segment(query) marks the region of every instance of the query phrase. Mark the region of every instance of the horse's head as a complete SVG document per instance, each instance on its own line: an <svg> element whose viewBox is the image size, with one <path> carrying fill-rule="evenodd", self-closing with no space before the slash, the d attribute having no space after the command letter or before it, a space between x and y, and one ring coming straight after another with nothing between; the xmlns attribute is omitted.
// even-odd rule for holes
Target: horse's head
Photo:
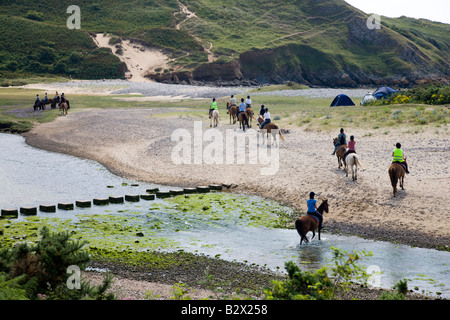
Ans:
<svg viewBox="0 0 450 320"><path fill-rule="evenodd" d="M230 104L230 102L227 102L226 107L229 108Z"/></svg>
<svg viewBox="0 0 450 320"><path fill-rule="evenodd" d="M325 201L324 199L318 209L319 213L323 213L324 212L328 213L329 212L328 201L326 198Z"/></svg>
<svg viewBox="0 0 450 320"><path fill-rule="evenodd" d="M333 144L335 145L338 141L338 139L336 136L333 140Z"/></svg>

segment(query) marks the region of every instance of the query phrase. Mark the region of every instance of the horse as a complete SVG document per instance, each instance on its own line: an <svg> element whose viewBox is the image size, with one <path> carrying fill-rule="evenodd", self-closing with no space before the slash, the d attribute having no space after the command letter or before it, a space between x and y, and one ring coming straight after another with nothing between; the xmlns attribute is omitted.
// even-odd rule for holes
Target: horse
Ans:
<svg viewBox="0 0 450 320"><path fill-rule="evenodd" d="M40 100L41 101L36 101L33 107L34 111L41 110L45 110L45 106L44 102Z"/></svg>
<svg viewBox="0 0 450 320"><path fill-rule="evenodd" d="M301 238L300 241L300 246L304 239L307 243L315 237L315 230L318 229L319 223L316 217L310 214L306 214L295 221L295 227L297 231ZM317 210L323 217L323 212L328 213L328 201L326 198L321 204ZM310 240L306 236L309 231L312 231L313 235ZM318 231L318 238L320 241L320 228Z"/></svg>
<svg viewBox="0 0 450 320"><path fill-rule="evenodd" d="M278 132L280 137L284 142L285 140L285 139L280 130L279 126L273 123L269 123L265 125L263 129L261 129L262 141L262 145L264 142L264 135L267 134L267 141L269 141L269 134L271 134L273 139L272 145L274 143L278 146L276 139L276 133ZM257 120L258 121L258 125L261 126L262 122L264 121L260 115Z"/></svg>
<svg viewBox="0 0 450 320"><path fill-rule="evenodd" d="M343 165L342 161L343 159L344 154L346 153L347 145L345 144L346 145L341 145L336 151L335 153L337 157L338 161L338 168L340 169ZM338 143L338 139L337 137L333 139L333 145L337 145L335 144Z"/></svg>
<svg viewBox="0 0 450 320"><path fill-rule="evenodd" d="M60 105L59 110L61 111L61 115L65 116L68 115L68 106L66 102L62 102Z"/></svg>
<svg viewBox="0 0 450 320"><path fill-rule="evenodd" d="M253 109L249 106L247 106L245 110L246 113L248 117L250 126L251 127L252 118L254 118L254 113ZM255 119L256 121L256 118Z"/></svg>
<svg viewBox="0 0 450 320"><path fill-rule="evenodd" d="M235 124L237 120L237 107L235 105L231 106L229 101L228 103L227 101L227 106L228 112L230 116L230 125L231 123ZM232 121L233 119L233 123Z"/></svg>
<svg viewBox="0 0 450 320"><path fill-rule="evenodd" d="M250 128L248 120L248 116L246 112L240 112L238 116L238 118L240 126L239 128L241 129L242 128L244 132L245 130L245 125L247 125L247 128Z"/></svg>
<svg viewBox="0 0 450 320"><path fill-rule="evenodd" d="M389 168L388 171L392 187L393 187L393 194L395 198L397 191L397 182L401 183L400 184L401 189L404 190L404 179L406 171L404 167L399 163L392 163Z"/></svg>
<svg viewBox="0 0 450 320"><path fill-rule="evenodd" d="M214 127L217 127L219 122L219 111L214 109L212 112L212 115L210 121L210 127L212 127L212 124L214 120Z"/></svg>
<svg viewBox="0 0 450 320"><path fill-rule="evenodd" d="M344 160L345 167L346 177L348 177L348 168L350 165L352 172L352 177L353 181L357 180L357 173L358 165L361 169L363 168L358 156L356 153L351 153L349 154L348 154L345 161Z"/></svg>

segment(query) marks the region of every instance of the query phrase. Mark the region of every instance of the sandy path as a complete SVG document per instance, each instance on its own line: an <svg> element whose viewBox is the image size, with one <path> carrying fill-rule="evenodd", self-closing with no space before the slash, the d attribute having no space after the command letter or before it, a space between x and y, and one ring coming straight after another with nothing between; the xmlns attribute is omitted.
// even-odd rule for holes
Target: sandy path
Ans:
<svg viewBox="0 0 450 320"><path fill-rule="evenodd" d="M163 118L155 116L161 109L136 109L102 110L94 109L73 112L67 117L61 117L52 123L40 124L27 134L27 142L34 146L93 159L105 165L113 172L133 179L175 186L193 186L207 184L232 184L232 191L256 194L289 204L304 212L306 200L310 191L321 192L321 197L329 199L330 211L325 218L325 224L331 230L365 236L377 239L390 240L418 246L445 246L450 244L450 225L449 214L450 174L449 170L450 146L449 139L445 136L429 133L424 134L382 133L366 136L362 130L353 130L347 133L355 135L357 142L357 149L365 169L359 172L358 181L354 182L337 168L337 158L331 155L333 134L327 133L308 132L294 127L279 148L279 170L275 176L262 176L259 168L268 166L257 164L210 165L204 164L177 165L172 162L171 153L177 142L170 141L174 129L184 128L193 132L193 121L186 118ZM398 140L402 143L409 162L411 174L405 178L405 191L400 191L397 197L393 198L387 170L390 163L393 146ZM235 129L222 114L222 122L219 127L225 137L225 129ZM209 122L202 125L204 130L209 129Z"/></svg>
<svg viewBox="0 0 450 320"><path fill-rule="evenodd" d="M110 48L115 55L121 59L127 66L132 75L131 81L137 82L150 81L150 80L144 76L159 68L162 70L169 68L167 63L171 60L164 53L159 50L147 47L140 44L133 43L129 40L123 40L120 44L122 50L122 54L116 54L116 50L115 45L110 45L109 43L110 37L99 32L94 39L93 37L95 43L100 47Z"/></svg>

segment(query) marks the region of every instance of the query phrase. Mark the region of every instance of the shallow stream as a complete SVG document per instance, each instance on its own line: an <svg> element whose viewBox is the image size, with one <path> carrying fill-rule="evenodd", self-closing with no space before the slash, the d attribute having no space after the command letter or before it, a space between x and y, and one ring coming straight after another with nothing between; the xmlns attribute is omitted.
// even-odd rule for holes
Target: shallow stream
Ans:
<svg viewBox="0 0 450 320"><path fill-rule="evenodd" d="M19 215L18 219L0 220L0 229L4 228L1 241L33 241L38 235L37 230L44 225L51 225L60 230L73 230L93 247L129 250L180 250L249 263L283 271L285 262L291 260L306 268L316 268L330 263L333 255L332 246L348 252L357 251L372 252L373 256L363 259L362 265L381 272L373 278L373 285L389 288L399 280L408 279L408 289L418 288L418 292L450 298L450 253L352 237L344 237L323 233L320 242L317 238L307 245L299 246L299 237L296 231L288 226L293 213L291 209L263 198L215 191L210 193L183 195L164 199L146 200L86 208L77 208L68 211L58 209L53 213L38 212L36 216ZM53 204L132 194L145 194L147 189L156 187L163 191L176 188L127 180L112 174L103 166L93 161L45 151L28 146L20 135L0 134L0 209L16 209L44 204Z"/></svg>

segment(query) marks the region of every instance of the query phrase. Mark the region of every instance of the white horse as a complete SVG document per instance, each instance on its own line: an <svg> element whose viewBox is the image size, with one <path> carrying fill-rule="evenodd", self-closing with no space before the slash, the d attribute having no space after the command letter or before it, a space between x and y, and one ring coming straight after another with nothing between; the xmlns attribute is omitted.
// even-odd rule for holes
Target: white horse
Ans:
<svg viewBox="0 0 450 320"><path fill-rule="evenodd" d="M358 165L361 169L363 168L361 162L360 162L357 154L355 153L351 153L346 157L345 164L345 170L347 178L348 176L348 168L350 165L352 172L352 177L353 181L357 180L357 173Z"/></svg>
<svg viewBox="0 0 450 320"><path fill-rule="evenodd" d="M214 109L212 112L212 114L210 122L210 127L212 127L212 124L214 120L214 127L217 127L219 123L219 111Z"/></svg>

